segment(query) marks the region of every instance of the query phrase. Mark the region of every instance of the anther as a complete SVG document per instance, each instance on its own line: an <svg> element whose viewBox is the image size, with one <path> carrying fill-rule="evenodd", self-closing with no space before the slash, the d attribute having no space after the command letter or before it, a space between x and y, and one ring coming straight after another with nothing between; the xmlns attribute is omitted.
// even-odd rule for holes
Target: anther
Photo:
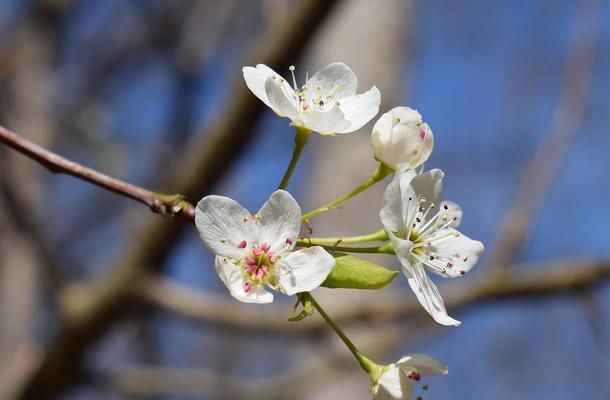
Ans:
<svg viewBox="0 0 610 400"><path fill-rule="evenodd" d="M465 275L466 271L462 270L460 272L461 275Z"/></svg>
<svg viewBox="0 0 610 400"><path fill-rule="evenodd" d="M452 268L454 265L452 261L448 261L446 265L448 268Z"/></svg>
<svg viewBox="0 0 610 400"><path fill-rule="evenodd" d="M397 124L400 123L401 119L400 121L400 118L396 118L395 121Z"/></svg>
<svg viewBox="0 0 610 400"><path fill-rule="evenodd" d="M443 207L445 210L448 210L448 205L445 204Z"/></svg>
<svg viewBox="0 0 610 400"><path fill-rule="evenodd" d="M244 240L237 244L237 246L238 248L243 249L247 246L247 242Z"/></svg>
<svg viewBox="0 0 610 400"><path fill-rule="evenodd" d="M244 222L247 222L249 219L249 217L245 216L243 219Z"/></svg>
<svg viewBox="0 0 610 400"><path fill-rule="evenodd" d="M285 242L287 243L285 244L292 245L293 243L292 239L288 238L287 238Z"/></svg>
<svg viewBox="0 0 610 400"><path fill-rule="evenodd" d="M224 244L227 242L227 239L225 238L221 238L220 241L223 245Z"/></svg>
<svg viewBox="0 0 610 400"><path fill-rule="evenodd" d="M422 384L422 389L424 390L428 390L429 386L428 384L424 384L423 386Z"/></svg>
<svg viewBox="0 0 610 400"><path fill-rule="evenodd" d="M468 256L465 256L463 259L464 262L467 262L468 260Z"/></svg>
<svg viewBox="0 0 610 400"><path fill-rule="evenodd" d="M421 377L421 375L417 372L413 371L408 375L408 379L409 378L416 381L420 381Z"/></svg>

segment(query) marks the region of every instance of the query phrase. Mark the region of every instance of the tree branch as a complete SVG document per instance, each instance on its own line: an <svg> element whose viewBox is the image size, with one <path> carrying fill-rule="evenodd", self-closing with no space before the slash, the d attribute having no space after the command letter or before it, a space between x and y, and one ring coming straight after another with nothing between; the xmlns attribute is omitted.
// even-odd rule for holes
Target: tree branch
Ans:
<svg viewBox="0 0 610 400"><path fill-rule="evenodd" d="M475 279L466 283L448 284L443 289L446 305L452 312L488 301L505 300L524 297L540 298L563 293L577 294L589 290L610 279L610 261L574 261L531 266L514 266L514 272L488 274L484 279ZM156 278L142 286L142 293L150 303L162 309L201 323L218 325L241 330L246 329L272 331L295 331L303 333L328 329L323 320L310 318L298 323L287 321L286 308L279 306L269 306L253 315L250 311L243 311L223 298L164 279ZM419 303L412 301L405 302L403 291L383 294L382 299L374 299L332 312L335 319L344 324L379 318L416 318L424 313Z"/></svg>
<svg viewBox="0 0 610 400"><path fill-rule="evenodd" d="M0 125L0 142L41 164L53 173L67 174L123 196L133 199L149 206L153 212L169 217L181 216L189 221L194 222L194 206L186 201L182 195L176 194L172 195L156 193L109 176L70 160L43 148Z"/></svg>

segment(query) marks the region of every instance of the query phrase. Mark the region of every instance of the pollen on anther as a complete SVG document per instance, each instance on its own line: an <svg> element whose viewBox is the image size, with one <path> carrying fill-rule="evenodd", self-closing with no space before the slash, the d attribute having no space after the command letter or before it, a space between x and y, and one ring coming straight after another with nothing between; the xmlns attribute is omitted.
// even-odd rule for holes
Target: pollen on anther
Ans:
<svg viewBox="0 0 610 400"><path fill-rule="evenodd" d="M296 69L294 65L291 65L289 68L290 71L295 71L295 69Z"/></svg>
<svg viewBox="0 0 610 400"><path fill-rule="evenodd" d="M227 242L227 239L225 238L221 238L220 241L223 245L224 244Z"/></svg>
<svg viewBox="0 0 610 400"><path fill-rule="evenodd" d="M468 260L468 256L465 256L463 259L464 262L467 262Z"/></svg>

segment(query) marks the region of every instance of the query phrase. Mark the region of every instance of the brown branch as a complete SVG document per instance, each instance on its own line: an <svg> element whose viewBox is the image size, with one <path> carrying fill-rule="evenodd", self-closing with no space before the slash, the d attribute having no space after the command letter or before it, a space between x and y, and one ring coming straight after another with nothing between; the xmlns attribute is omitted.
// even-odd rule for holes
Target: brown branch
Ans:
<svg viewBox="0 0 610 400"><path fill-rule="evenodd" d="M489 274L485 279L475 279L466 283L446 284L443 290L447 308L453 312L488 301L530 297L539 298L565 293L578 294L592 289L610 279L610 261L576 261L530 266L516 266L508 273ZM253 313L239 308L234 301L193 289L171 281L157 278L142 286L142 293L150 303L165 310L195 321L238 329L274 331L297 331L301 333L323 330L327 328L323 320L309 318L301 322L289 322L286 307L271 306ZM406 301L407 293L396 291L382 294L380 302L377 293L374 299L332 312L333 318L342 323L352 323L390 317L402 319L419 317L425 313L416 301Z"/></svg>
<svg viewBox="0 0 610 400"><path fill-rule="evenodd" d="M142 303L138 294L137 286L162 269L164 262L188 225L171 223L157 218L142 229L127 254L120 257L121 262L98 281L66 290L62 299L66 314L66 320L51 344L42 363L17 398L34 400L57 397L78 379L84 357L93 346L112 326L130 313L139 310ZM184 149L176 152L181 155L178 166L161 182L178 189L173 192L184 194L188 198L197 198L209 191L222 178L222 173L237 157L254 135L255 124L263 109L262 103L249 92L240 77L224 113L208 134L197 135ZM289 17L278 21L261 38L255 52L246 61L246 65L264 63L274 68L283 69L294 63L312 37L317 28L338 2L327 0L307 0L299 2Z"/></svg>
<svg viewBox="0 0 610 400"><path fill-rule="evenodd" d="M42 165L52 172L66 174L88 182L117 194L133 199L149 206L153 212L170 217L181 216L189 221L194 222L194 206L186 201L182 195L176 194L172 195L156 193L109 176L58 155L20 136L0 125L0 142L34 160Z"/></svg>
<svg viewBox="0 0 610 400"><path fill-rule="evenodd" d="M576 7L577 13L572 30L565 59L561 97L555 110L547 131L524 173L512 206L505 216L498 230L497 241L488 259L488 265L508 266L518 254L529 230L536 220L536 216L553 181L565 161L581 123L589 95L594 60L598 43L601 23L600 2L596 0L584 0ZM586 23L587 29L581 29ZM580 32L582 37L577 36Z"/></svg>

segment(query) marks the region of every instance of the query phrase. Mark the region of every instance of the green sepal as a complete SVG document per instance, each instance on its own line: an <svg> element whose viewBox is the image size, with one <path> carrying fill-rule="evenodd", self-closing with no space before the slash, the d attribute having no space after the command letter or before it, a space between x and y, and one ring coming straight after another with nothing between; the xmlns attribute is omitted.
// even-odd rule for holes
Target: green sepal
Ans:
<svg viewBox="0 0 610 400"><path fill-rule="evenodd" d="M311 301L308 296L303 293L297 293L297 301L293 308L293 313L295 312L299 305L302 305L302 309L300 313L293 317L289 318L289 321L294 322L299 321L309 316L313 313L313 305Z"/></svg>
<svg viewBox="0 0 610 400"><path fill-rule="evenodd" d="M383 288L387 285L395 278L398 273L397 271L391 270L361 258L341 253L334 253L336 264L335 266L321 286L329 288L348 288L374 290Z"/></svg>

